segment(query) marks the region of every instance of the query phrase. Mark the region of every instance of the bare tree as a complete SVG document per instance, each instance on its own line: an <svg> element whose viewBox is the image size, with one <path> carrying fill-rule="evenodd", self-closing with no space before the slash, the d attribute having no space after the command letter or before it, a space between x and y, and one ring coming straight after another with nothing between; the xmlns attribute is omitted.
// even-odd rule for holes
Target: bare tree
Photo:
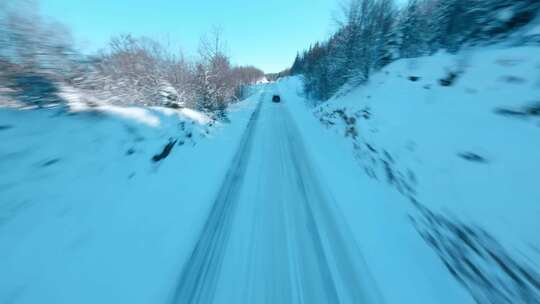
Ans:
<svg viewBox="0 0 540 304"><path fill-rule="evenodd" d="M200 63L197 66L197 74L196 81L197 91L200 92L199 97L199 103L202 108L214 111L223 111L226 107L228 102L234 99L235 96L236 82L233 78L231 62L225 50L225 43L222 37L222 31L218 28L214 28L210 35L206 35L201 38L199 48Z"/></svg>
<svg viewBox="0 0 540 304"><path fill-rule="evenodd" d="M198 52L199 56L202 61L210 62L214 58L218 56L223 56L228 57L226 53L227 46L225 41L223 38L223 29L215 25L210 32L203 35L200 39L199 43Z"/></svg>
<svg viewBox="0 0 540 304"><path fill-rule="evenodd" d="M240 96L240 87L257 80L250 73L253 69L235 69L226 53L226 45L220 29L216 28L208 35L201 38L199 50L199 58L195 61L189 60L180 52L172 52L169 44L145 37L137 37L127 34L112 38L107 49L87 59L77 54L72 46L69 30L57 23L47 23L38 16L36 2L30 0L10 1L0 0L0 77L3 83L8 83L20 92L33 92L37 100L50 92L57 92L60 84L66 84L88 93L100 100L123 104L156 105L176 107L186 106L214 111L223 112L227 105Z"/></svg>

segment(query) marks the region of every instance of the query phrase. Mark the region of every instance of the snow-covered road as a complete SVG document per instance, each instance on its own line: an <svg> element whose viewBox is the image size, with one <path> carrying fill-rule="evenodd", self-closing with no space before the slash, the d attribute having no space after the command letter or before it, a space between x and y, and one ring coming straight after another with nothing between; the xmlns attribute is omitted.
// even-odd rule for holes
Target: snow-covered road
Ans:
<svg viewBox="0 0 540 304"><path fill-rule="evenodd" d="M213 122L196 111L115 107L69 113L54 108L32 111L0 110L0 142L11 143L0 148L0 183L0 303L141 303L254 303L474 303L473 299L452 275L435 251L426 243L410 220L417 210L385 184L365 176L353 154L348 137L325 130L301 93L301 79L289 78L274 83L254 86L251 97L229 107L229 123ZM154 161L171 142L176 144L165 159ZM282 95L283 103L271 102L273 94Z"/></svg>
<svg viewBox="0 0 540 304"><path fill-rule="evenodd" d="M380 303L380 297L351 234L343 219L334 207L334 203L317 177L299 131L287 107L287 101L277 104L271 102L271 96L277 92L277 86L270 86L262 94L241 141L240 146L195 247L180 276L173 303Z"/></svg>

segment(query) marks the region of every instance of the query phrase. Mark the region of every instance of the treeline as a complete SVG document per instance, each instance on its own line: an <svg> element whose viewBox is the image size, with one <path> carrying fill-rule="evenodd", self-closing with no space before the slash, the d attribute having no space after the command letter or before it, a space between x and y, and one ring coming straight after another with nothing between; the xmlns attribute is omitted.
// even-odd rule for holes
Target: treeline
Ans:
<svg viewBox="0 0 540 304"><path fill-rule="evenodd" d="M290 75L290 69L286 69L282 71L277 73L270 73L265 75L267 80L270 81L275 81L279 79L280 78L285 77Z"/></svg>
<svg viewBox="0 0 540 304"><path fill-rule="evenodd" d="M92 89L99 88L110 98L104 97L116 103L126 102L147 105L162 105L185 106L209 111L224 110L228 104L242 97L244 86L255 82L264 77L264 72L254 67L248 66L233 66L230 61L221 42L221 36L219 32L214 32L211 37L201 39L198 57L194 60L188 59L180 53L175 54L162 44L149 38L136 38L130 35L125 35L113 38L110 43L109 49L91 58L90 70L81 75L77 80L76 86Z"/></svg>
<svg viewBox="0 0 540 304"><path fill-rule="evenodd" d="M527 24L535 18L540 8L540 1L536 0L411 0L405 7L399 7L391 0L351 0L343 9L343 15L338 19L338 31L327 41L313 45L308 50L297 56L290 71L292 75L303 74L305 78L305 91L309 97L321 100L329 99L345 84L357 85L368 81L371 74L397 59L418 57L432 54L442 49L454 52L467 45L473 45L493 42L502 39L515 30Z"/></svg>
<svg viewBox="0 0 540 304"><path fill-rule="evenodd" d="M73 88L94 100L122 104L155 105L177 107L183 106L210 111L222 111L229 104L242 96L244 86L264 78L264 72L252 66L234 66L226 52L220 32L215 30L210 36L201 38L198 55L193 59L188 58L179 51L174 53L168 45L149 38L124 35L112 38L106 49L92 56L83 56L76 51L72 43L69 31L60 24L47 22L35 13L36 5L22 0L14 5L4 1L0 2L0 89L0 93L21 101L39 104L51 102L61 102L60 93L64 87Z"/></svg>

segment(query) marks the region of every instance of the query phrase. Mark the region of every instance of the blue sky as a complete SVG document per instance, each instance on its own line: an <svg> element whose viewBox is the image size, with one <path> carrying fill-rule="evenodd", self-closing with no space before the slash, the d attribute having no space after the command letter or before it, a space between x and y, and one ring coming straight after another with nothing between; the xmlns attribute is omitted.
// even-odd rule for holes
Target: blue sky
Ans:
<svg viewBox="0 0 540 304"><path fill-rule="evenodd" d="M143 35L163 40L176 41L188 55L195 55L200 36L215 26L221 27L228 42L228 49L234 63L241 64L253 64L269 72L276 72L290 66L297 51L306 48L310 43L326 38L334 28L332 17L338 6L338 0L273 0L269 1L229 0L107 0L40 0L42 13L68 26L72 30L76 43L86 52L91 52L105 46L111 36L123 33L131 33L137 36Z"/></svg>

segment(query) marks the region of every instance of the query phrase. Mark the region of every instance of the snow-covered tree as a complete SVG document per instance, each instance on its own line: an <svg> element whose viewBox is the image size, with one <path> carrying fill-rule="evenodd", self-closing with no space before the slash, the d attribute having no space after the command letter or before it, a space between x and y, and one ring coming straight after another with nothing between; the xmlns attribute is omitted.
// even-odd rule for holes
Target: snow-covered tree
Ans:
<svg viewBox="0 0 540 304"><path fill-rule="evenodd" d="M314 44L306 51L297 55L291 70L291 74L303 74L305 78L305 91L311 97L324 100L332 96L342 86L347 83L354 85L367 81L373 72L399 58L411 58L431 54L442 49L455 52L465 45L497 41L536 18L540 9L540 1L520 0L411 0L399 10L392 0L351 0L342 6L342 13L338 21L338 30L326 41Z"/></svg>
<svg viewBox="0 0 540 304"><path fill-rule="evenodd" d="M315 44L303 54L297 57L291 70L295 73L301 73L305 75L306 83L306 92L314 98L323 99L329 98L342 86L348 82L359 84L369 80L372 71L385 65L395 58L398 47L397 33L394 28L396 8L392 0L353 0L343 7L341 17L337 20L339 29L327 42Z"/></svg>

